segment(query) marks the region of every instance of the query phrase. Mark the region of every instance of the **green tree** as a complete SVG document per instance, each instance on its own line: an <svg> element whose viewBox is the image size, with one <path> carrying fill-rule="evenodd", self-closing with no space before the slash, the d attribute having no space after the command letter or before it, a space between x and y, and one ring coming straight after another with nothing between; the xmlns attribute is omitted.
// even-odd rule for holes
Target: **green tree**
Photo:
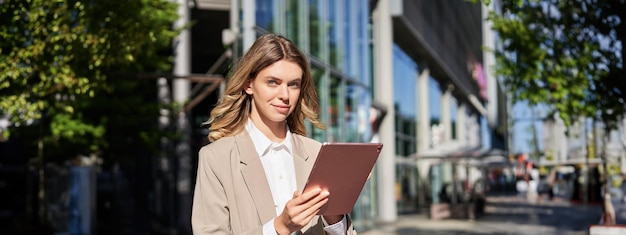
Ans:
<svg viewBox="0 0 626 235"><path fill-rule="evenodd" d="M158 134L150 131L150 120L155 123L157 114L155 81L140 80L133 74L145 72L163 73L171 70L170 45L177 32L172 23L178 18L176 2L166 0L145 0L123 1L99 0L0 0L0 114L8 116L11 124L8 130L2 130L2 138L18 138L25 142L24 151L25 157L37 157L40 169L46 161L65 161L79 155L99 154L107 156L134 155L139 147L154 139ZM41 210L38 215L44 216Z"/></svg>
<svg viewBox="0 0 626 235"><path fill-rule="evenodd" d="M502 0L497 11L489 12L488 16L501 44L495 49L496 61L495 74L501 77L514 102L523 100L528 101L530 105L545 104L551 109L548 116L557 112L567 126L583 117L597 118L605 123L609 129L615 128L625 110L624 102L626 87L623 77L624 71L622 56L626 50L622 42L626 37L626 5L623 1L601 0ZM490 0L483 3L491 4Z"/></svg>
<svg viewBox="0 0 626 235"><path fill-rule="evenodd" d="M610 0L501 0L497 10L488 13L488 20L492 22L492 28L497 34L500 44L495 50L496 60L495 75L503 78L504 83L514 102L523 100L532 105L543 104L551 110L546 117L553 117L556 112L568 127L582 118L592 118L595 128L595 121L599 120L604 124L606 132L616 129L624 116L625 109L626 87L623 55L626 51L624 44L626 37L626 2ZM593 145L588 145L588 154L595 154L595 140ZM615 215L613 208L609 206L603 209L606 213ZM489 0L481 0L486 4L491 4ZM604 148L600 157L605 158ZM606 159L603 160L604 169L606 169ZM608 187L608 179L603 183Z"/></svg>
<svg viewBox="0 0 626 235"><path fill-rule="evenodd" d="M17 0L0 3L0 58L2 62L0 68L0 108L3 114L8 114L12 123L16 126L22 126L48 119L54 136L61 138L73 138L88 135L95 137L104 135L98 125L88 124L84 127L77 109L88 105L98 93L110 93L114 88L115 81L111 81L111 73L126 71L169 71L171 62L158 52L170 45L170 41L177 34L172 28L172 23L177 17L175 4L165 0L118 1L97 0L85 1L58 1L35 0L21 1ZM98 143L89 148L96 148ZM8 132L3 133L8 138Z"/></svg>

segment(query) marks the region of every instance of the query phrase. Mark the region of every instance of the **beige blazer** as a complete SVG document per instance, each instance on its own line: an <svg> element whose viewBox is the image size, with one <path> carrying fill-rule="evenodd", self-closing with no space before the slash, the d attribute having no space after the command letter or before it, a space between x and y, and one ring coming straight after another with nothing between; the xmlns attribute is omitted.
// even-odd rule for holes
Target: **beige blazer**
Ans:
<svg viewBox="0 0 626 235"><path fill-rule="evenodd" d="M248 132L244 130L243 132L231 137L225 137L201 148L199 155L197 177L194 194L191 219L193 234L197 235L206 234L262 234L263 224L276 217L276 213L273 200L260 158L257 153ZM297 185L298 190L302 190L321 147L320 143L312 139L296 134L292 134L293 151ZM320 216L316 216L310 223L297 234L324 234L322 221ZM348 234L356 234L348 217Z"/></svg>

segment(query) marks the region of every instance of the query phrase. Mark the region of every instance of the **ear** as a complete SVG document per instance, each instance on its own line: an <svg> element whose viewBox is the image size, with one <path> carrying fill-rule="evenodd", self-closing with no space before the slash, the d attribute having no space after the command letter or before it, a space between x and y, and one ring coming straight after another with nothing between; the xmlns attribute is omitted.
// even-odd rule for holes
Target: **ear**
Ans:
<svg viewBox="0 0 626 235"><path fill-rule="evenodd" d="M253 80L249 79L244 83L244 87L243 88L246 93L250 95L254 94L253 93L252 88L252 81Z"/></svg>

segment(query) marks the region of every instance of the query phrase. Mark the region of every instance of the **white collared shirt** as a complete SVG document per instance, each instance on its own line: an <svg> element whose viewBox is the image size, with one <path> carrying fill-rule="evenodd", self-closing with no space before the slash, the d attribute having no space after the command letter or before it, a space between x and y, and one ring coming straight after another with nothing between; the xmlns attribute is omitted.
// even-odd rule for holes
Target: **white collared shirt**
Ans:
<svg viewBox="0 0 626 235"><path fill-rule="evenodd" d="M245 127L251 138L257 152L261 160L268 183L273 197L275 210L277 215L281 214L287 202L293 197L293 193L297 190L296 176L292 148L291 133L288 127L286 137L281 143L277 143L273 142L258 129L251 120L248 120ZM328 226L324 220L325 227L324 230L329 234L345 234L347 221L345 216L341 222ZM274 226L274 219L263 225L263 230L264 234L270 234L275 235L276 233Z"/></svg>
<svg viewBox="0 0 626 235"><path fill-rule="evenodd" d="M286 203L293 197L293 193L297 190L296 177L292 154L291 134L288 128L285 140L280 143L273 142L268 138L259 130L255 127L250 119L245 127L253 141L256 151L259 155L271 190L277 215L281 213Z"/></svg>

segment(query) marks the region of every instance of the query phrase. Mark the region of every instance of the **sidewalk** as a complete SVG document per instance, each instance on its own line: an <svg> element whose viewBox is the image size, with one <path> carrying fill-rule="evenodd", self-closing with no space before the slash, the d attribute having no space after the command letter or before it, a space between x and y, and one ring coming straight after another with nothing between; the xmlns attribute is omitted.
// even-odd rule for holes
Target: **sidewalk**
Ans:
<svg viewBox="0 0 626 235"><path fill-rule="evenodd" d="M395 223L387 224L382 224L370 230L358 233L362 235L398 235L421 234L472 235L493 234L534 234L577 235L587 235L589 226L596 223L603 210L599 205L581 205L571 204L566 201L542 201L534 203L528 203L524 198L512 196L489 197L485 213L479 216L475 220L457 219L433 220L424 214L408 215L400 215ZM620 212L626 215L626 204Z"/></svg>
<svg viewBox="0 0 626 235"><path fill-rule="evenodd" d="M449 233L454 231L461 232L470 230L474 226L474 222L466 220L458 220L454 219L442 220L431 220L425 215L403 215L398 217L397 221L391 224L381 225L373 229L358 233L361 235L386 235L409 234L433 234L433 231L448 232L445 234L456 234L454 233Z"/></svg>

